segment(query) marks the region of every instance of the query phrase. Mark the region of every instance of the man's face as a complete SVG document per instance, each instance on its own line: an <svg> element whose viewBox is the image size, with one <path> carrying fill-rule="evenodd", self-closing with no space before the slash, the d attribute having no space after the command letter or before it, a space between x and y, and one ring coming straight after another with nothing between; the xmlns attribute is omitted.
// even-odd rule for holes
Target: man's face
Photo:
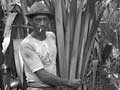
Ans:
<svg viewBox="0 0 120 90"><path fill-rule="evenodd" d="M34 28L38 31L41 32L42 30L46 30L48 27L49 23L49 19L47 15L36 15L38 16L34 16L32 20Z"/></svg>

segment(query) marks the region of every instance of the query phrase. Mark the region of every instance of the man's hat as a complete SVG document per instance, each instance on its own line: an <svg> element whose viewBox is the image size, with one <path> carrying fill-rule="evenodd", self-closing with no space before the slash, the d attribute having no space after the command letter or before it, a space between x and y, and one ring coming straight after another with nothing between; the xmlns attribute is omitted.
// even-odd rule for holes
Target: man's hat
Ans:
<svg viewBox="0 0 120 90"><path fill-rule="evenodd" d="M35 15L46 15L53 16L54 15L51 10L49 6L47 5L46 5L45 1L38 1L40 2L35 2L31 7L27 14L26 15L27 17L31 17Z"/></svg>

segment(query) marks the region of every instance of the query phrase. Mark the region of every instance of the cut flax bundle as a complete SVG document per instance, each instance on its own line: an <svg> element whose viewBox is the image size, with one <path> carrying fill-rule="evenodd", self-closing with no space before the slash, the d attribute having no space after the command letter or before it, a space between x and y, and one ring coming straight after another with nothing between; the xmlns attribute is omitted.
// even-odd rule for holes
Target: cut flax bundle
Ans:
<svg viewBox="0 0 120 90"><path fill-rule="evenodd" d="M58 49L60 68L60 72L62 76L65 76L65 78L73 79L77 78L81 78L84 82L84 78L86 71L90 55L94 45L95 36L96 34L97 28L101 19L103 12L105 8L101 9L99 14L98 15L96 18L95 7L96 0L91 1L87 0L79 0L79 8L77 8L77 0L66 0L67 4L67 8L65 5L66 5L64 0L61 4L61 0L60 1L56 0L59 4L60 6L58 6L57 3L55 9L56 9L56 23L57 35ZM83 12L83 8L85 8L85 9ZM81 90L81 88L80 88L77 90ZM60 5L63 8L61 9ZM61 42L63 43L61 46ZM58 19L59 17L59 20L57 20ZM69 9L69 13L68 11Z"/></svg>
<svg viewBox="0 0 120 90"><path fill-rule="evenodd" d="M89 23L91 18L90 17L91 13L89 11L89 4L87 1L87 7L84 14L85 15L84 17L82 16L83 12L84 0L80 0L79 3L80 1L79 9L77 9L77 0L73 0L68 2L70 6L70 8L68 6L66 9L68 9L69 8L69 13L66 13L64 9L65 9L65 4L63 6L61 10L61 0L56 0L57 3L54 5L56 5L55 9L56 13L56 24L57 34L58 50L59 60L60 72L61 76L67 78L71 79L75 79L77 75L78 78L80 78L81 71L82 72L84 72L80 69L82 69L83 63L86 63L83 60L83 56L87 54L89 52L86 52L84 53L85 46L88 34L89 28L90 23ZM80 59L77 58L80 56ZM64 56L65 54L66 56L66 57ZM64 10L64 11L60 11L63 10ZM74 36L73 34L74 32ZM79 65L78 63L79 61ZM78 70L78 74L77 72ZM63 5L63 2L62 3ZM66 17L67 16L69 17ZM66 20L63 20L64 19Z"/></svg>

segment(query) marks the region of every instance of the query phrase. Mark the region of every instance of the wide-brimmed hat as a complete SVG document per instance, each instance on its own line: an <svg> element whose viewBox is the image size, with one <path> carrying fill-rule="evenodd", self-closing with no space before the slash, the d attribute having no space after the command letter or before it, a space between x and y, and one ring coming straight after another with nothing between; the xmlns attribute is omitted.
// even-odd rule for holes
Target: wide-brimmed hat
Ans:
<svg viewBox="0 0 120 90"><path fill-rule="evenodd" d="M50 7L47 5L46 4L44 1L38 1L40 2L35 2L31 7L27 14L26 15L27 17L31 17L37 15L42 15L40 14L45 15L53 16L54 15L51 11Z"/></svg>

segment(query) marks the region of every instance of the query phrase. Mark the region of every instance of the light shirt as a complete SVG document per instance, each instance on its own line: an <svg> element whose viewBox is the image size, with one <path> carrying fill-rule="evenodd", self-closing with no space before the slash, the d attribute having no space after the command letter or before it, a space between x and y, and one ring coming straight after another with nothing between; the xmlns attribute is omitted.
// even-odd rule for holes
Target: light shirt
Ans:
<svg viewBox="0 0 120 90"><path fill-rule="evenodd" d="M35 82L40 83L41 87L47 87L48 85L43 82L38 78L34 72L38 71L39 70L44 68L47 71L52 74L56 75L56 56L57 52L56 45L56 41L55 34L52 32L46 32L46 36L47 36L46 40L42 41L38 40L34 38L30 35L27 36L22 42L20 46L20 54L22 58L24 64L24 68L27 81L28 82Z"/></svg>

